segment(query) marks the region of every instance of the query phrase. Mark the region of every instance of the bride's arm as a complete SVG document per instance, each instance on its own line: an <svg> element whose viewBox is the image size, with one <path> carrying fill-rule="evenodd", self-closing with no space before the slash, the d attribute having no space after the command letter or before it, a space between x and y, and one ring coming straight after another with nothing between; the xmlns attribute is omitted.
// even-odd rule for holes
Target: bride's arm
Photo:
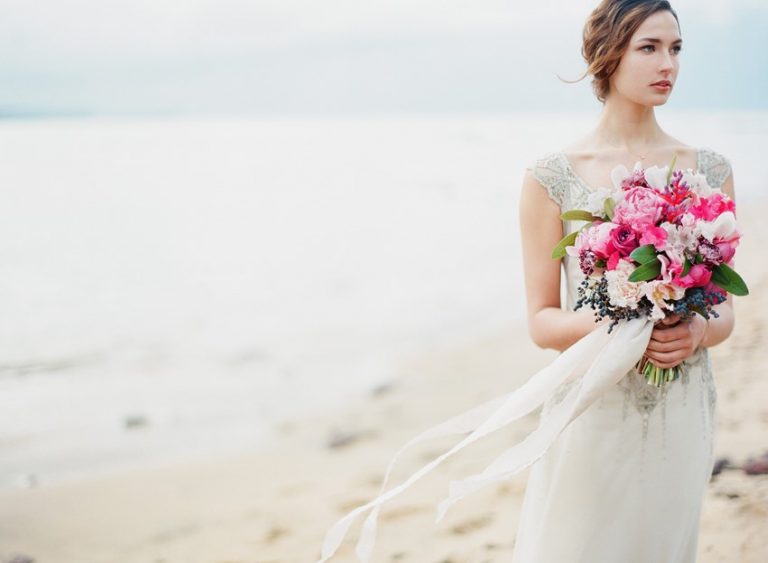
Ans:
<svg viewBox="0 0 768 563"><path fill-rule="evenodd" d="M522 187L519 208L519 220L521 232L523 265L527 300L527 316L529 332L534 343L541 348L563 351L597 327L593 310L570 311L561 309L560 292L561 259L555 260L551 258L552 251L563 236L560 207L549 196L546 190L535 178L531 170L526 170ZM604 318L600 324L609 320Z"/></svg>

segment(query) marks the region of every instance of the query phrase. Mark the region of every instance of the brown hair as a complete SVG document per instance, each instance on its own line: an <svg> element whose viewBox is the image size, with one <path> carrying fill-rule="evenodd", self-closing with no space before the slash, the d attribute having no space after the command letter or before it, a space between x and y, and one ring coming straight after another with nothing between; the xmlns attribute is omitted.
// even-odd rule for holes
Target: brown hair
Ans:
<svg viewBox="0 0 768 563"><path fill-rule="evenodd" d="M609 79L617 68L631 37L647 17L659 11L668 10L680 24L678 17L667 0L602 0L599 6L594 9L585 23L583 34L582 56L589 66L578 82L589 74L593 76L592 85L593 91L600 102L604 103L610 90Z"/></svg>

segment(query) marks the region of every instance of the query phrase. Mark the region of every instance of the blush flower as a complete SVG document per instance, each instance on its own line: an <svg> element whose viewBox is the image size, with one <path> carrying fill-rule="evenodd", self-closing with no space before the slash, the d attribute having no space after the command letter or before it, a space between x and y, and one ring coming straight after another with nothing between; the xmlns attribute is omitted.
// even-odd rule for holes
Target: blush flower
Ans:
<svg viewBox="0 0 768 563"><path fill-rule="evenodd" d="M607 259L615 250L612 244L611 232L616 226L610 222L597 222L579 234L581 245L579 248L587 248L593 251L598 259Z"/></svg>
<svg viewBox="0 0 768 563"><path fill-rule="evenodd" d="M661 217L664 206L664 202L655 191L647 188L639 187L634 187L625 192L623 200L615 206L613 220L616 223L629 225L632 229L639 233L649 227L654 226Z"/></svg>
<svg viewBox="0 0 768 563"><path fill-rule="evenodd" d="M653 305L651 316L652 320L662 320L665 316L665 310L674 310L673 301L681 299L685 294L685 288L679 287L661 280L651 280L646 283L643 288L643 292L645 296Z"/></svg>
<svg viewBox="0 0 768 563"><path fill-rule="evenodd" d="M611 304L618 307L628 307L632 309L636 309L640 300L643 295L643 282L630 282L628 279L635 268L630 261L621 259L617 264L615 269L604 272L608 283L608 293Z"/></svg>

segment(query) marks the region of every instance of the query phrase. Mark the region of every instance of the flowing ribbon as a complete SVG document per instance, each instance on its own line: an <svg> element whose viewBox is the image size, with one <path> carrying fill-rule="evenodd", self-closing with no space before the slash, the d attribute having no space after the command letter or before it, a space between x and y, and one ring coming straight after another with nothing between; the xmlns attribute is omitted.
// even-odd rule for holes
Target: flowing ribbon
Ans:
<svg viewBox="0 0 768 563"><path fill-rule="evenodd" d="M465 496L489 484L512 476L541 458L564 429L606 391L621 380L641 358L647 347L653 328L653 321L646 317L621 322L608 334L608 324L601 325L564 351L551 363L536 373L517 389L457 415L413 438L398 450L388 465L379 496L366 504L354 509L335 523L325 535L318 563L324 563L335 554L353 521L361 513L373 509L364 522L355 551L361 563L370 561L375 541L378 516L381 504L402 492L450 456L477 440L532 412L543 404L561 385L574 382L562 400L541 415L539 426L521 441L501 454L481 473L450 483L449 494L438 506L436 523L440 522L450 506ZM405 450L428 439L468 432L470 433L453 447L414 473L404 482L384 493L395 462Z"/></svg>

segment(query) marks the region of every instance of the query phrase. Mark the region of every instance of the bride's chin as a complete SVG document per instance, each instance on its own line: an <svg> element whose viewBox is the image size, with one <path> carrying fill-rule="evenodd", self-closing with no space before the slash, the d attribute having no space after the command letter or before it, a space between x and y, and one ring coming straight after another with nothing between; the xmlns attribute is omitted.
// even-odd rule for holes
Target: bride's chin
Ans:
<svg viewBox="0 0 768 563"><path fill-rule="evenodd" d="M669 99L669 95L664 97L646 98L638 101L637 103L644 106L649 107L653 107L665 105Z"/></svg>

